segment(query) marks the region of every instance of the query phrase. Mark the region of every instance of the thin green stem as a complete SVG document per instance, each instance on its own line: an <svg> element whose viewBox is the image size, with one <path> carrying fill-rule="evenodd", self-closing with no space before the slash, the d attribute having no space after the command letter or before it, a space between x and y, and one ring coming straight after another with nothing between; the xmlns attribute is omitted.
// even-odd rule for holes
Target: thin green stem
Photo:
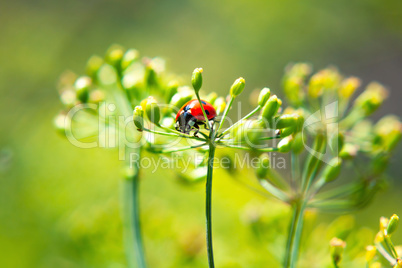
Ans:
<svg viewBox="0 0 402 268"><path fill-rule="evenodd" d="M125 199L124 205L126 209L125 215L127 218L125 221L125 226L127 237L125 238L126 244L126 251L129 267L147 268L141 231L140 213L139 192L139 166L134 165L133 168L132 176L126 180ZM111 93L120 114L127 117L132 115L132 108L131 104L126 97L122 94L121 90L117 90L117 88L112 88ZM121 84L117 84L121 89L125 91ZM132 251L134 251L136 261L135 261L133 257ZM140 149L134 153L141 154ZM132 128L129 128L130 131L135 132ZM127 151L128 154L133 152ZM133 263L137 262L137 266Z"/></svg>
<svg viewBox="0 0 402 268"><path fill-rule="evenodd" d="M305 204L298 201L293 208L293 215L290 223L288 236L288 240L286 250L284 265L284 268L293 268L296 266L299 248L301 238L305 208Z"/></svg>
<svg viewBox="0 0 402 268"><path fill-rule="evenodd" d="M196 96L198 100L202 110L204 116L206 121L205 124L209 130L210 128L211 130L211 124L210 126L209 120L205 111L204 106L202 102L198 93L196 91Z"/></svg>
<svg viewBox="0 0 402 268"><path fill-rule="evenodd" d="M162 132L153 130L147 128L143 128L142 130L148 132L159 135L167 136L176 137L181 137L180 135L173 133ZM186 136L181 136L184 137Z"/></svg>
<svg viewBox="0 0 402 268"><path fill-rule="evenodd" d="M291 187L292 189L296 189L296 185L299 177L299 168L296 154L292 151L291 154Z"/></svg>
<svg viewBox="0 0 402 268"><path fill-rule="evenodd" d="M267 180L262 179L260 182L261 186L265 189L271 194L278 199L286 203L289 202L289 196L284 192L276 187L270 182Z"/></svg>
<svg viewBox="0 0 402 268"><path fill-rule="evenodd" d="M170 153L184 151L186 150L198 148L207 145L207 143L204 143L200 144L191 146L187 146L178 148L167 149L161 150L157 151L159 150L151 151L154 153Z"/></svg>
<svg viewBox="0 0 402 268"><path fill-rule="evenodd" d="M282 175L281 175L273 169L269 169L268 172L266 179L270 181L276 186L280 189L286 192L288 192L290 186L286 179L284 179Z"/></svg>
<svg viewBox="0 0 402 268"><path fill-rule="evenodd" d="M345 129L349 128L356 124L364 118L364 114L362 110L358 108L354 107L343 120L339 123L341 128Z"/></svg>
<svg viewBox="0 0 402 268"><path fill-rule="evenodd" d="M222 115L221 121L219 125L219 127L217 131L218 134L221 129L226 118L227 114L231 107L233 103L234 99L234 97L231 97L228 104L225 109L224 112L223 117Z"/></svg>
<svg viewBox="0 0 402 268"><path fill-rule="evenodd" d="M389 236L384 233L384 242L387 247L390 251L395 259L399 258L398 257L397 251L396 250Z"/></svg>
<svg viewBox="0 0 402 268"><path fill-rule="evenodd" d="M311 154L306 161L304 172L302 176L302 183L300 197L296 202L294 209L296 216L292 218L288 241L288 245L285 257L284 268L292 268L296 267L300 244L303 227L304 216L307 205L309 199L308 193L317 172L322 164L321 161L316 158ZM317 152L321 152L322 149L325 143L322 135L317 135L316 141L315 148Z"/></svg>
<svg viewBox="0 0 402 268"><path fill-rule="evenodd" d="M378 252L389 262L392 266L396 264L396 259L395 259L390 255L388 253L382 245L381 243L376 243L375 245Z"/></svg>
<svg viewBox="0 0 402 268"><path fill-rule="evenodd" d="M262 108L259 106L257 107L252 111L241 119L231 126L221 133L219 136L220 137L219 140L223 138L224 135L230 131L230 130L243 121L246 120L252 116Z"/></svg>
<svg viewBox="0 0 402 268"><path fill-rule="evenodd" d="M171 133L173 133L177 135L177 136L193 139L201 141L206 141L206 139L204 139L194 136L183 133L169 128L161 125L160 124L156 126L158 126L158 127L163 129Z"/></svg>
<svg viewBox="0 0 402 268"><path fill-rule="evenodd" d="M220 143L218 144L229 148L244 150L252 151L265 152L270 152L279 151L277 150L279 149L270 147L268 148L259 149L243 146L239 146L222 143Z"/></svg>
<svg viewBox="0 0 402 268"><path fill-rule="evenodd" d="M125 213L126 217L125 224L125 233L126 251L128 262L129 267L147 268L145 257L142 237L141 230L140 213L139 190L139 185L140 181L139 174L139 169L137 166L133 166L133 175L125 181L125 199L124 206L126 211Z"/></svg>
<svg viewBox="0 0 402 268"><path fill-rule="evenodd" d="M138 266L140 268L145 268L147 267L143 248L143 243L141 231L140 211L139 192L139 177L140 176L136 175L133 178L132 182L133 204L133 223L134 229L135 249Z"/></svg>
<svg viewBox="0 0 402 268"><path fill-rule="evenodd" d="M280 135L276 135L278 136L266 137L261 138L258 140L270 140L277 139L281 138Z"/></svg>
<svg viewBox="0 0 402 268"><path fill-rule="evenodd" d="M213 168L214 158L216 146L213 142L215 138L215 132L216 131L212 130L210 136L209 151L208 160L208 164L206 184L206 237L207 245L208 263L210 268L214 268L213 246L212 235L212 218L211 214L212 196L212 190Z"/></svg>
<svg viewBox="0 0 402 268"><path fill-rule="evenodd" d="M284 263L284 268L288 268L290 266L291 256L291 251L294 243L296 224L296 222L298 218L298 213L299 215L300 211L295 204L293 207L293 211L291 220L289 226L288 233L288 237L287 241L286 248Z"/></svg>
<svg viewBox="0 0 402 268"><path fill-rule="evenodd" d="M298 215L298 217L295 224L295 231L293 245L291 253L290 268L295 268L297 263L297 259L299 254L299 249L300 245L304 219L305 209L305 203L302 203Z"/></svg>

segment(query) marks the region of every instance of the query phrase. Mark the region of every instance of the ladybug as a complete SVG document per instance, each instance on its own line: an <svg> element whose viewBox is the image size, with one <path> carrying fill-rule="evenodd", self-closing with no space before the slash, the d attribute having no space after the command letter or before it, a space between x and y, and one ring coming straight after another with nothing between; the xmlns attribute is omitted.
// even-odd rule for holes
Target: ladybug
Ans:
<svg viewBox="0 0 402 268"><path fill-rule="evenodd" d="M182 107L178 112L176 116L176 130L177 130L188 135L191 130L196 129L194 136L196 136L199 131L199 125L205 125L205 118L200 104L198 100L194 99L189 101L185 104ZM214 120L216 116L216 111L214 107L209 103L203 100L200 100L203 106L208 119L209 120Z"/></svg>

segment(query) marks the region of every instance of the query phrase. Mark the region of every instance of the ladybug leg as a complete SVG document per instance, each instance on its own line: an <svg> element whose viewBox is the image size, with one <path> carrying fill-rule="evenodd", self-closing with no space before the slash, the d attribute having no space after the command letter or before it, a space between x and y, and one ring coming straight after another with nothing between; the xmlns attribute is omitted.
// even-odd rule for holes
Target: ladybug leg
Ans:
<svg viewBox="0 0 402 268"><path fill-rule="evenodd" d="M193 127L196 129L194 133L194 137L198 137L198 135L197 135L199 132L200 131L199 126L196 122Z"/></svg>
<svg viewBox="0 0 402 268"><path fill-rule="evenodd" d="M179 122L176 122L175 127L176 130L181 132L181 130Z"/></svg>
<svg viewBox="0 0 402 268"><path fill-rule="evenodd" d="M204 127L205 128L206 128L206 124L203 122L199 122L198 124L199 126L203 125Z"/></svg>

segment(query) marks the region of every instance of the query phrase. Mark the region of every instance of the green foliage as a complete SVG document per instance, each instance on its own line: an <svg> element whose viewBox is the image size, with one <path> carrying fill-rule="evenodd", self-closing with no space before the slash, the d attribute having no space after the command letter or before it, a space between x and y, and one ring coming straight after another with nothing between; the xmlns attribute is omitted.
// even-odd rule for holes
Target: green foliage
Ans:
<svg viewBox="0 0 402 268"><path fill-rule="evenodd" d="M283 65L292 59L308 60L318 67L331 62L363 77L372 77L373 71L388 70L375 77L386 82L392 90L397 88L400 79L392 79L398 52L396 46L401 35L400 1L392 1L388 6L377 0L352 3L345 1L323 3L292 1L288 3L222 1L224 2L176 1L98 3L75 1L63 2L33 1L10 1L3 3L0 32L4 41L0 44L3 63L0 67L0 118L2 125L0 136L0 251L2 256L0 267L121 267L126 265L122 245L120 213L121 183L117 170L120 166L115 155L97 149L81 150L72 146L56 135L50 123L60 106L54 91L54 84L60 72L67 68L82 72L85 59L94 52L102 53L112 40L123 44L134 45L149 55L162 54L169 59L169 66L178 73L188 73L195 62L207 68L209 77L204 86L223 94L229 82L242 73L247 79L249 89L269 84L274 91L278 88ZM180 177L172 172L147 173L143 185L145 233L151 267L205 267L203 250L186 252L188 241L204 241L199 236L205 224L198 219L204 189L171 182ZM215 192L215 240L221 251L217 256L219 267L245 267L280 266L280 261L271 252L278 252L275 242L267 251L267 242L250 238L248 227L236 217L248 201L264 205L266 201L237 184L254 175L249 171L236 171L239 182L231 180L226 172L219 172ZM374 219L386 209L390 216L393 206L401 202L396 193L399 187L394 187L358 216L358 224L374 227ZM299 267L310 267L320 249L327 249L327 242L323 242L322 233L317 233L315 242L308 244L309 253L304 253ZM86 233L85 239L73 240L69 231L76 224L68 218L72 214L89 217L80 233ZM273 217L275 224L268 226L279 233L285 232L287 227L282 217ZM398 99L396 90L390 103L380 113L397 109ZM94 104L105 98L102 92L94 89L89 97ZM137 56L127 50L122 60L124 66ZM286 207L268 202L273 214L278 210L286 211ZM400 173L397 163L391 161L391 174L395 177ZM95 70L103 63L103 57L95 57L93 61ZM243 94L238 98L245 104L249 94ZM126 79L126 85L135 86L135 80ZM85 240L99 242L90 244L82 250ZM172 83L169 91L174 95L177 89ZM70 92L65 95L66 102L72 102ZM227 245L235 233L239 239ZM330 262L326 253L321 255L323 260ZM239 10L250 16L238 16ZM285 244L281 235L278 240ZM266 232L272 238L274 233Z"/></svg>

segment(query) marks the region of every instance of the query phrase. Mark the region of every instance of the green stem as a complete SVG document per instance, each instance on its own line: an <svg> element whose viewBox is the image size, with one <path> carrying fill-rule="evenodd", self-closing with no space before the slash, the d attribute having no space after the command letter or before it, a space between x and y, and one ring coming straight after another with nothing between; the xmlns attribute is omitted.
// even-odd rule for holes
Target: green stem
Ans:
<svg viewBox="0 0 402 268"><path fill-rule="evenodd" d="M389 236L385 234L384 235L384 240L385 244L392 254L392 256L396 259L398 259L398 255L394 246Z"/></svg>
<svg viewBox="0 0 402 268"><path fill-rule="evenodd" d="M125 222L126 238L126 252L128 260L129 267L147 268L143 247L143 243L141 231L140 213L139 196L139 171L138 167L134 167L134 172L132 176L125 181L125 202L126 212L125 214L127 218Z"/></svg>
<svg viewBox="0 0 402 268"><path fill-rule="evenodd" d="M128 218L125 221L125 226L127 237L125 235L126 247L126 251L129 267L147 268L144 251L141 230L139 203L139 166L133 165L133 175L126 179L125 200L124 204L126 210L124 215ZM132 108L131 104L126 97L122 94L121 90L117 90L117 88L113 88L111 91L116 106L120 112L120 114L126 117L132 115ZM133 264L135 263L132 252L134 250L137 265ZM133 129L129 128L132 134L136 132ZM120 88L125 91L121 84L119 83ZM125 151L128 153L133 153L130 151ZM140 154L140 150L135 152Z"/></svg>
<svg viewBox="0 0 402 268"><path fill-rule="evenodd" d="M224 111L224 113L221 119L217 133L219 133L220 129L221 129L226 118L228 112L232 105L234 101L234 97L231 97L229 102Z"/></svg>
<svg viewBox="0 0 402 268"><path fill-rule="evenodd" d="M145 259L145 256L143 248L143 243L141 231L140 213L139 192L139 177L137 174L135 177L134 175L132 182L133 204L133 221L135 246L135 250L137 261L138 267L141 268L145 268L147 267Z"/></svg>
<svg viewBox="0 0 402 268"><path fill-rule="evenodd" d="M167 149L161 150L157 151L159 150L151 151L154 153L162 153L160 154L167 153L171 153L183 151L191 149L193 149L205 146L206 145L208 144L204 143L202 144L201 144L190 146L186 146L178 148Z"/></svg>
<svg viewBox="0 0 402 268"><path fill-rule="evenodd" d="M213 169L214 157L216 146L214 143L214 137L216 131L212 130L210 136L209 150L208 161L207 178L206 183L206 234L207 248L208 260L209 268L213 268L214 266L213 250L212 233L212 220L211 215L212 193L212 189Z"/></svg>
<svg viewBox="0 0 402 268"><path fill-rule="evenodd" d="M250 151L267 152L274 152L279 150L276 148L271 148L271 147L259 149L251 148L252 147L239 146L228 144L227 144L220 142L219 145L221 145L225 147L236 149L246 150Z"/></svg>
<svg viewBox="0 0 402 268"><path fill-rule="evenodd" d="M296 185L298 181L299 176L298 171L299 173L299 168L296 154L292 151L291 154L291 186L292 190L296 189Z"/></svg>
<svg viewBox="0 0 402 268"><path fill-rule="evenodd" d="M265 137L258 139L260 140L270 140L277 139L281 138L280 135L275 135L277 136Z"/></svg>
<svg viewBox="0 0 402 268"><path fill-rule="evenodd" d="M181 136L177 134L171 133L162 132L153 130L152 129L144 128L141 130L148 132L159 135L167 136L178 137L183 137L185 136Z"/></svg>
<svg viewBox="0 0 402 268"><path fill-rule="evenodd" d="M231 126L221 133L220 136L219 140L221 140L224 135L230 131L230 130L243 121L246 120L252 116L262 108L259 106L257 107L252 111L241 119Z"/></svg>
<svg viewBox="0 0 402 268"><path fill-rule="evenodd" d="M289 229L288 239L286 251L284 264L284 268L292 268L296 267L297 260L302 231L305 208L305 204L299 202L294 205L294 210Z"/></svg>
<svg viewBox="0 0 402 268"><path fill-rule="evenodd" d="M375 245L378 252L389 262L392 266L396 264L396 260L390 255L388 253L384 248L381 243L376 243Z"/></svg>
<svg viewBox="0 0 402 268"><path fill-rule="evenodd" d="M272 183L267 180L263 180L265 179L261 180L260 181L261 186L265 189L271 194L278 199L281 200L286 203L289 202L289 198L287 194L273 185Z"/></svg>
<svg viewBox="0 0 402 268"><path fill-rule="evenodd" d="M205 141L207 140L198 137L187 134L171 129L167 127L161 126L163 125L158 124L157 126L160 128L161 128L166 131L177 135L178 136L186 138L188 138L201 141Z"/></svg>
<svg viewBox="0 0 402 268"><path fill-rule="evenodd" d="M211 129L211 126L209 120L205 111L204 106L202 102L198 93L196 93L196 96L198 100L203 113L204 117L206 121L205 124L207 127L207 129Z"/></svg>

